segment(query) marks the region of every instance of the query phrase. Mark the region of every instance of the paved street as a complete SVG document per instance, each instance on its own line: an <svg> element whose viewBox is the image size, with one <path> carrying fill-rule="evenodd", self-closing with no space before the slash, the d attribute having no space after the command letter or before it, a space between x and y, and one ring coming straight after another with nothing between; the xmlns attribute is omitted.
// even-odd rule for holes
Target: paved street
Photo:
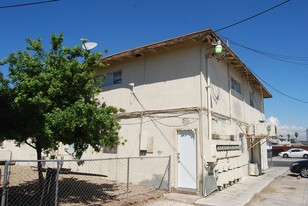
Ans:
<svg viewBox="0 0 308 206"><path fill-rule="evenodd" d="M293 158L288 158L274 157L270 163L273 167L264 171L264 174L257 176L248 176L243 178L237 183L221 191L212 194L206 197L176 193L167 193L163 195L163 197L155 199L151 199L147 201L134 204L134 205L145 206L188 206L192 205L205 206L273 206L271 205L280 206L304 206L308 205L308 178L299 178L298 175L290 173L288 169L290 163L299 159Z"/></svg>
<svg viewBox="0 0 308 206"><path fill-rule="evenodd" d="M165 196L165 198L153 200L142 204L148 206L171 206L175 205L179 206L198 205L223 206L238 206L242 205L249 206L262 206L266 205L289 206L291 205L304 206L308 205L308 178L301 178L297 175L289 172L288 168L292 162L298 160L297 158L288 158L274 157L271 162L274 167L266 171L265 174L257 177L247 177L238 183L220 192L215 193L207 197L203 197L178 194L170 194Z"/></svg>
<svg viewBox="0 0 308 206"><path fill-rule="evenodd" d="M246 204L246 206L262 206L267 205L288 206L293 205L300 206L304 206L308 205L308 178L300 178L298 175L290 173L291 172L287 171L273 181L270 185L265 188L258 194L252 199L250 203ZM273 162L275 166L289 166L292 162L297 160L292 158L283 159L285 158L276 157Z"/></svg>
<svg viewBox="0 0 308 206"><path fill-rule="evenodd" d="M273 162L273 166L276 167L289 167L292 162L295 161L302 159L303 158L283 158L279 156L275 157L273 157L272 162ZM269 164L270 165L271 165L270 161Z"/></svg>

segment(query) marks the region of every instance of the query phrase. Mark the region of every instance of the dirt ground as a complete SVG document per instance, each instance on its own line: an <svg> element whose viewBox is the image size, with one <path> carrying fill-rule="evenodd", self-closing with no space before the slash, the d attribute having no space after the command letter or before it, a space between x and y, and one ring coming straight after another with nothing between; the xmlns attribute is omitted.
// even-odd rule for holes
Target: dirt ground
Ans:
<svg viewBox="0 0 308 206"><path fill-rule="evenodd" d="M120 205L140 205L152 199L156 199L162 196L166 191L142 186L138 185L122 183L114 181L106 180L107 178L88 175L70 174L71 173L59 174L58 184L56 180L56 175L46 177L47 172L43 173L45 177L45 181L40 184L38 180L38 174L36 169L30 166L22 166L12 165L10 167L10 171L8 179L8 186L6 192L6 200L8 204L16 206L21 205L41 205L55 201L55 195L57 190L59 205L64 206L103 205L111 206ZM4 167L1 165L1 194L3 191L3 183ZM127 188L129 192L127 193Z"/></svg>

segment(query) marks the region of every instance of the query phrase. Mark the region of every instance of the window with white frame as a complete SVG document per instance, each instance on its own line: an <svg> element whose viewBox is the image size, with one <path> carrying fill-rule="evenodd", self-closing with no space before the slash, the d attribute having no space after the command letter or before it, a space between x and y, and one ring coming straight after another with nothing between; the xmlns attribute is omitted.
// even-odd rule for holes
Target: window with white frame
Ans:
<svg viewBox="0 0 308 206"><path fill-rule="evenodd" d="M102 83L102 87L105 87L117 84L121 84L122 82L122 71L118 71L116 72L108 73L104 76L106 77L102 79L103 85Z"/></svg>
<svg viewBox="0 0 308 206"><path fill-rule="evenodd" d="M236 80L235 79L231 77L231 87L232 89L240 94L242 94L241 83Z"/></svg>

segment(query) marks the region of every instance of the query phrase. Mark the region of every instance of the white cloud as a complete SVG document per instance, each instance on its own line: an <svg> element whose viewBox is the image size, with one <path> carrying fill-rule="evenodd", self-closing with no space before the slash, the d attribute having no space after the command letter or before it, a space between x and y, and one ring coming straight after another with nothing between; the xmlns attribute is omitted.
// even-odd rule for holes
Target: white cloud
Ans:
<svg viewBox="0 0 308 206"><path fill-rule="evenodd" d="M278 118L272 116L267 119L267 122L273 124L277 126L277 129L278 135L282 135L285 138L287 138L287 136L289 133L291 138L295 138L295 134L297 131L298 135L298 140L307 140L306 133L306 129L308 129L301 126L289 125L280 125Z"/></svg>
<svg viewBox="0 0 308 206"><path fill-rule="evenodd" d="M268 123L278 126L279 125L279 121L278 118L272 116L268 118L267 121Z"/></svg>

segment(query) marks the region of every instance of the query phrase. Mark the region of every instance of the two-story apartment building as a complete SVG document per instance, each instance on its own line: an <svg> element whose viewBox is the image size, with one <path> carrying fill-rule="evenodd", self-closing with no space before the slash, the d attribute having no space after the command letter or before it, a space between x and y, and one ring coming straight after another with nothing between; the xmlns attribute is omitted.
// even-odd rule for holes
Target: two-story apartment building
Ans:
<svg viewBox="0 0 308 206"><path fill-rule="evenodd" d="M126 157L147 156L152 157L171 156L171 187L180 190L189 190L201 195L207 195L218 187L220 189L239 180L242 176L257 175L268 168L267 157L266 139L275 134L275 128L266 125L264 111L264 99L273 97L270 93L239 58L219 37L214 31L209 29L128 50L101 59L110 66L97 70L97 76L105 75L103 92L98 95L99 99L109 105L125 109L125 112L118 115L121 126L120 139L124 144L110 150L94 153L90 149L83 155L83 159L111 157ZM1 152L4 159L35 159L35 151L26 145L16 149L12 141L6 141ZM66 152L67 146L62 145L56 155L70 159ZM144 179L151 179L155 171L151 171L147 174L143 174ZM215 47L219 44L219 39L223 50L220 54L215 51Z"/></svg>
<svg viewBox="0 0 308 206"><path fill-rule="evenodd" d="M189 189L205 195L209 193L216 185L220 188L250 174L257 174L268 168L267 159L266 144L263 144L268 136L275 132L272 127L268 127L264 122L264 99L273 97L251 71L227 45L222 43L223 50L219 55L215 51L215 47L222 41L212 29L208 29L178 37L128 50L107 57L101 60L109 64L108 68L98 70L98 75L105 74L103 91L98 97L110 105L125 109L125 113L118 115L121 125L120 138L126 142L124 146L118 147L117 156L150 156L171 155L171 179L172 187L178 189Z"/></svg>

